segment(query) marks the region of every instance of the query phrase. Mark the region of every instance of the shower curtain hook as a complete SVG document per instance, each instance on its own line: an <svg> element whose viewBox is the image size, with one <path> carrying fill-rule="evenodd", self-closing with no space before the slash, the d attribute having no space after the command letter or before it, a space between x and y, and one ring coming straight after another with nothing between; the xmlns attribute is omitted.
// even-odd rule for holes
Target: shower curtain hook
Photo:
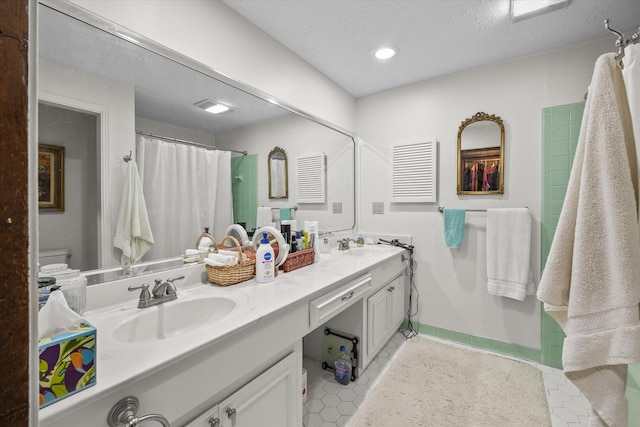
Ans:
<svg viewBox="0 0 640 427"><path fill-rule="evenodd" d="M605 19L604 22L605 28L610 32L618 36L618 38L615 43L616 47L618 47L618 53L615 58L621 68L623 68L623 64L622 60L625 55L624 49L628 41L624 39L624 35L618 31L610 27L609 23L609 19Z"/></svg>

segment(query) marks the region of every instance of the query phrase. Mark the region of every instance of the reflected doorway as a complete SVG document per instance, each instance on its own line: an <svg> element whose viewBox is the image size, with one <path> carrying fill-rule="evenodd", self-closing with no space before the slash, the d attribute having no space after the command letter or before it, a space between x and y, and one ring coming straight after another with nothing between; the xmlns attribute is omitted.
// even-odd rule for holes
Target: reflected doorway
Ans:
<svg viewBox="0 0 640 427"><path fill-rule="evenodd" d="M38 143L60 147L64 147L64 196L65 203L63 211L39 210L38 220L39 240L39 252L43 264L64 261L65 255L70 268L84 271L99 268L98 240L98 226L100 195L100 171L98 158L99 152L99 114L64 107L60 105L47 102L38 102Z"/></svg>

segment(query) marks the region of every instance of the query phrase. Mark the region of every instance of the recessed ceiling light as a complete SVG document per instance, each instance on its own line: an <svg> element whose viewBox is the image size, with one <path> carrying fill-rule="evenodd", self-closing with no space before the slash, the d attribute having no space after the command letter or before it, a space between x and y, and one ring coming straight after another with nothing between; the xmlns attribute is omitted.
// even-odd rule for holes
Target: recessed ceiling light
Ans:
<svg viewBox="0 0 640 427"><path fill-rule="evenodd" d="M389 59L396 55L397 51L397 49L393 47L386 46L378 49L374 52L375 57L379 59L384 60Z"/></svg>
<svg viewBox="0 0 640 427"><path fill-rule="evenodd" d="M232 111L230 107L224 104L214 101L207 99L201 101L194 104L196 106L210 113L215 114L219 114L228 112Z"/></svg>
<svg viewBox="0 0 640 427"><path fill-rule="evenodd" d="M569 2L571 0L511 0L512 5L511 9L513 20L514 22L535 16L565 7Z"/></svg>

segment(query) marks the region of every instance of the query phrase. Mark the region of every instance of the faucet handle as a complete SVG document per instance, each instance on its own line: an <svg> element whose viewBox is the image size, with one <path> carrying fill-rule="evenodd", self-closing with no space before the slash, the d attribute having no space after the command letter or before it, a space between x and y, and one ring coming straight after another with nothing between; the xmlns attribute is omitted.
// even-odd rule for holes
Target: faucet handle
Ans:
<svg viewBox="0 0 640 427"><path fill-rule="evenodd" d="M177 293L177 289L174 283L173 282L177 280L181 280L185 278L185 276L184 275L173 278L167 279L166 282L168 282L169 286L167 286L166 294L175 294Z"/></svg>
<svg viewBox="0 0 640 427"><path fill-rule="evenodd" d="M140 289L141 289L140 297L139 298L140 302L146 302L150 300L151 296L149 290L149 285L147 284L143 284L140 286L129 286L128 289L130 291L134 291Z"/></svg>
<svg viewBox="0 0 640 427"><path fill-rule="evenodd" d="M171 278L166 280L167 282L172 283L177 280L181 280L185 278L185 277L183 274L182 276L174 277L176 278Z"/></svg>

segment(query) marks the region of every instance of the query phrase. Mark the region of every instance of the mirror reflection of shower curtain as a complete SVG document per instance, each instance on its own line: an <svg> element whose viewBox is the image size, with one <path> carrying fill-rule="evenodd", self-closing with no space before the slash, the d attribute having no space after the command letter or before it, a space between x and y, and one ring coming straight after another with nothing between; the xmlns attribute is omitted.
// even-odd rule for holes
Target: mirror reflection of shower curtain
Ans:
<svg viewBox="0 0 640 427"><path fill-rule="evenodd" d="M625 55L623 59L624 66L622 71L626 89L634 136L637 162L639 175L640 175L640 43L638 44L630 44L625 49ZM640 204L639 202L638 210L640 215Z"/></svg>
<svg viewBox="0 0 640 427"><path fill-rule="evenodd" d="M143 259L149 260L180 256L188 248L194 248L197 238L203 231L203 227L209 227L209 232L220 242L228 226L233 223L231 183L231 155L229 151L211 150L189 145L169 142L154 138L138 136L138 154L144 194L147 204L151 226L154 231L156 243Z"/></svg>

